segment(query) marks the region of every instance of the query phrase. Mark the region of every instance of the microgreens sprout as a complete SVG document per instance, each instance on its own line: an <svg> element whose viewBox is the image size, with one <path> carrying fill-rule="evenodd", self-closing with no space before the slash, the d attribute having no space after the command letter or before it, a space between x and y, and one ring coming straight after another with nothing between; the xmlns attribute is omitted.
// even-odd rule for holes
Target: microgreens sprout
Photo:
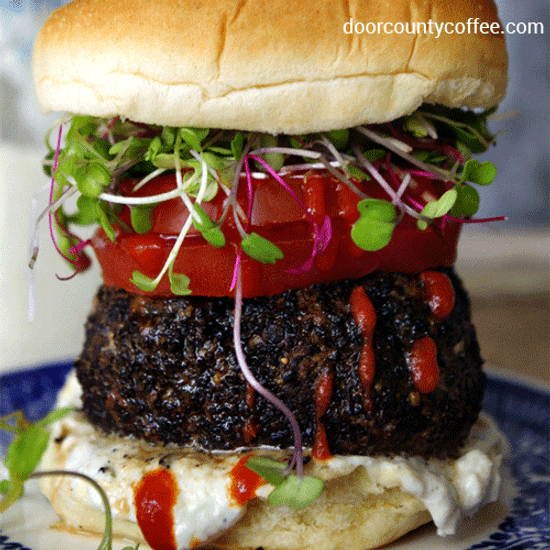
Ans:
<svg viewBox="0 0 550 550"><path fill-rule="evenodd" d="M479 205L479 195L470 183L483 186L492 182L496 171L492 164L469 159L471 153L485 150L495 140L486 128L486 119L493 112L476 113L425 104L416 112L391 123L297 136L281 136L214 129L161 127L133 122L119 118L100 119L89 116L74 116L61 149L61 127L56 150L50 146L45 168L52 177L51 203L38 220L37 226L44 215L49 214L52 238L54 228L59 232L58 250L78 271L87 266L82 253L88 241L81 240L69 229L70 225L100 224L111 240L115 238L115 224L126 230L118 215L122 204L130 207L132 226L137 233L150 232L153 209L160 203L177 198L183 201L189 213L165 265L154 280L136 271L131 281L144 291L152 291L167 272L172 283L178 276L186 282L185 275L173 273L175 259L192 225L214 246L225 246L224 224L230 210L242 239L235 267L239 266L242 250L258 262L273 263L283 257L276 246L250 229L251 205L246 214L236 199L240 177L252 171L248 163L253 161L256 170L278 181L286 191L290 190L281 175L321 167L348 187L363 201L370 198L361 181L373 181L386 192L393 209L385 207L381 218L376 207L363 208L352 231L352 238L359 247L374 250L391 239L391 231L405 215L415 218L419 227L425 229L435 220L471 223ZM135 178L134 194L152 180L165 173L176 173L177 186L174 190L150 196L122 195L118 186L127 177ZM316 256L326 248L332 232L327 221L319 228L302 203L297 202L312 222L314 246L310 258L290 272L300 273L312 269ZM417 177L443 181L445 200L424 191L422 204L411 195L419 186ZM218 220L210 219L199 203L211 201L220 189L228 196ZM77 194L77 212L69 215L64 210L68 197ZM31 268L38 252L37 232L31 260ZM189 293L187 281L182 290ZM249 201L254 198L249 189Z"/></svg>
<svg viewBox="0 0 550 550"><path fill-rule="evenodd" d="M286 465L268 458L253 456L247 460L246 466L276 487L268 497L268 502L274 506L289 505L296 509L304 508L316 500L325 486L319 478L304 475L303 453L300 427L294 415L287 406L262 385L254 376L247 363L241 341L241 328L243 303L242 296L242 279L240 270L237 266L237 277L235 299L235 307L233 329L234 348L239 366L244 377L250 386L283 413L290 423L293 431L294 445L293 455L290 464ZM295 467L297 476L290 474Z"/></svg>
<svg viewBox="0 0 550 550"><path fill-rule="evenodd" d="M0 482L0 495L4 495L0 503L0 514L4 512L22 496L24 483L28 480L49 476L67 476L79 478L90 484L100 495L105 511L105 524L104 533L97 550L112 550L112 517L111 508L106 493L96 481L88 476L77 472L63 470L41 471L35 471L46 449L50 435L45 427L62 418L71 412L73 408L64 408L54 410L37 422L33 424L26 419L20 410L0 418L0 428L15 436L8 448L4 462L9 474L9 479ZM126 547L122 550L138 550L139 543L134 547Z"/></svg>

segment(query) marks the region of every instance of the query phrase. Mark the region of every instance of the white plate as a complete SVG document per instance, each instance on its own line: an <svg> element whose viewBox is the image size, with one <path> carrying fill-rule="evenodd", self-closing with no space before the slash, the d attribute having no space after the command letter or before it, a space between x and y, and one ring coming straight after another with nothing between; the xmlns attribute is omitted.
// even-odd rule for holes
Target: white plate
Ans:
<svg viewBox="0 0 550 550"><path fill-rule="evenodd" d="M508 437L513 449L505 479L503 495L498 502L485 508L464 524L457 536L442 538L437 536L431 525L420 528L387 548L394 550L550 550L550 521L549 498L550 493L549 448L550 392L517 379L499 375L489 375L484 407ZM95 537L71 534L55 528L56 516L45 498L40 495L35 484L29 483L25 497L0 517L0 550L95 550L100 540ZM56 393L72 365L64 363L38 368L34 370L0 376L0 416L17 409L23 409L31 420L42 417L53 405ZM4 452L9 441L3 434L0 438L0 455ZM123 548L127 544L121 541L114 544L116 550Z"/></svg>

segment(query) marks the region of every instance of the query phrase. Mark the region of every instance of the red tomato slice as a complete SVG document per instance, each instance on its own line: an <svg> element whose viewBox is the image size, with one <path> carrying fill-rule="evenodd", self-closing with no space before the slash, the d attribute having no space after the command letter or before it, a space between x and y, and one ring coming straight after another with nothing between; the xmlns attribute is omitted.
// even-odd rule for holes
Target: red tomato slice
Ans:
<svg viewBox="0 0 550 550"><path fill-rule="evenodd" d="M284 180L291 187L320 227L327 214L332 222L332 237L325 251L317 255L311 270L298 274L288 272L303 265L312 256L314 233L312 221L290 194L272 177L253 179L253 204L249 232L254 231L280 247L285 257L273 265L260 263L242 253L243 296L275 295L288 289L348 278L357 278L376 270L399 272L417 272L432 268L451 265L455 260L460 224L447 222L443 230L436 222L423 231L417 229L415 221L406 215L396 228L389 244L380 251L368 252L359 249L351 239L350 230L358 217L357 204L360 198L345 185L326 172L316 172L304 178L304 173L285 176ZM188 215L182 200L178 198L160 204L153 212L151 231L144 235L126 232L120 227L115 228L116 238L114 244L100 228L91 241L103 271L104 282L108 285L120 287L134 293L147 294L130 282L133 272L138 271L154 279L159 274ZM227 243L222 249L212 246L192 227L175 260L174 272L188 275L193 294L207 296L227 296L233 294L230 287L241 240L231 210L222 227ZM147 196L166 192L176 188L175 176L169 175L155 179L132 195ZM219 191L213 200L201 205L214 222L221 216L227 197L223 191ZM243 176L236 199L245 213L248 206L247 183ZM376 184L355 182L371 197L388 198ZM171 296L169 281L166 274L152 295ZM122 194L129 195L135 182L127 181L120 188ZM125 205L120 218L130 225L130 208Z"/></svg>

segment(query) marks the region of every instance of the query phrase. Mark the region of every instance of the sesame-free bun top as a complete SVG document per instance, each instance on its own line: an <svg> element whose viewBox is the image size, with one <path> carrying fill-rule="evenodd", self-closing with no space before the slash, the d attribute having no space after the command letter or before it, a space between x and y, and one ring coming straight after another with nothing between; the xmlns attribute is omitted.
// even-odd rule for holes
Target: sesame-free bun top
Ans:
<svg viewBox="0 0 550 550"><path fill-rule="evenodd" d="M479 24L499 21L493 0L352 0L342 2L324 0L77 0L53 12L38 36L34 51L34 75L39 102L46 111L55 110L106 117L118 115L142 122L174 126L212 127L282 133L301 133L349 127L360 124L389 121L415 110L423 102L441 103L448 106L489 107L502 100L506 84L507 59L503 34L481 33ZM405 25L424 23L428 32L408 35ZM381 33L371 32L381 22Z"/></svg>

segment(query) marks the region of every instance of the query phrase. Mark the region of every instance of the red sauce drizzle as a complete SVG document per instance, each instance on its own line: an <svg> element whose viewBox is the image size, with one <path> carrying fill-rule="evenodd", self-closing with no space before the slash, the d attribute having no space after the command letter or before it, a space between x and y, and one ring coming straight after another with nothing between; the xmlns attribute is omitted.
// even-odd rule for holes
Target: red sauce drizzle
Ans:
<svg viewBox="0 0 550 550"><path fill-rule="evenodd" d="M437 350L436 345L432 338L428 337L424 337L414 343L412 348L408 354L407 359L413 382L417 390L423 394L432 392L437 387L439 379L439 368L437 362Z"/></svg>
<svg viewBox="0 0 550 550"><path fill-rule="evenodd" d="M247 382L246 399L246 403L247 407L252 408L253 408L255 399L255 389L248 383Z"/></svg>
<svg viewBox="0 0 550 550"><path fill-rule="evenodd" d="M245 422L242 428L243 438L247 445L251 444L257 435L258 427L254 419L250 417Z"/></svg>
<svg viewBox="0 0 550 550"><path fill-rule="evenodd" d="M451 312L454 306L455 300L455 293L451 282L448 276L442 272L434 271L425 271L420 275L420 279L424 286L425 298L434 316L439 320L445 319Z"/></svg>
<svg viewBox="0 0 550 550"><path fill-rule="evenodd" d="M355 322L359 326L363 340L363 346L361 352L359 366L359 374L365 397L364 402L364 406L366 410L372 410L371 390L375 374L375 354L373 344L373 336L377 318L375 310L373 305L362 286L357 286L352 292L350 302L352 312Z"/></svg>
<svg viewBox="0 0 550 550"><path fill-rule="evenodd" d="M248 408L252 410L251 415L246 421L242 428L243 437L246 444L251 444L257 434L258 427L253 416L253 410L255 402L255 389L251 385L247 383L247 386L245 402Z"/></svg>
<svg viewBox="0 0 550 550"><path fill-rule="evenodd" d="M230 493L230 497L237 505L242 506L249 500L255 497L257 489L266 483L264 479L254 472L245 466L246 462L251 455L246 455L234 466L230 473L231 478Z"/></svg>
<svg viewBox="0 0 550 550"><path fill-rule="evenodd" d="M177 550L174 528L173 508L176 502L178 493L178 486L171 471L160 468L146 474L134 489L134 498L137 521L145 539L153 550Z"/></svg>
<svg viewBox="0 0 550 550"><path fill-rule="evenodd" d="M332 369L327 368L318 377L315 389L315 407L316 431L312 454L313 458L320 460L328 460L333 456L329 448L325 426L322 417L326 412L330 404L333 388L333 374Z"/></svg>

